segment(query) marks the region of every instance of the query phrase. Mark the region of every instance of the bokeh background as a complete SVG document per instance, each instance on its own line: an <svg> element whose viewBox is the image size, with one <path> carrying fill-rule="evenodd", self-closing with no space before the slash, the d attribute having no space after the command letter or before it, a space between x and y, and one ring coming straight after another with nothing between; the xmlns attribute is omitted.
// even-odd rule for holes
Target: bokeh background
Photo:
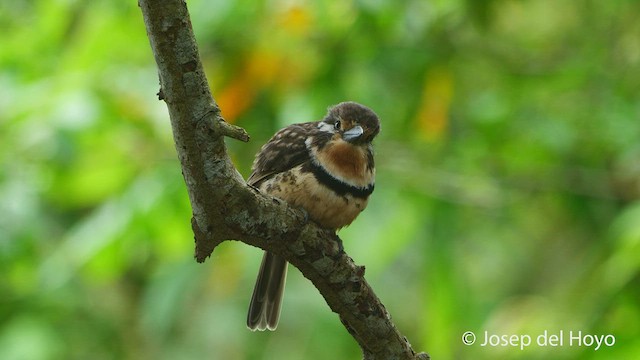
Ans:
<svg viewBox="0 0 640 360"><path fill-rule="evenodd" d="M376 141L378 180L369 207L354 224L340 233L348 253L367 268L367 278L415 349L429 352L434 359L640 359L640 21L640 2L629 0L407 0L261 1L195 0L188 2L208 79L226 120L247 128L253 139L248 144L227 140L234 161L244 176L248 176L253 155L276 130L291 123L321 119L329 105L350 99L371 106L382 118L382 133ZM166 106L157 100L158 78L139 9L135 1L3 0L0 7L0 359L360 359L360 350L310 283L291 267L281 323L276 333L252 333L245 328L245 313L262 252L238 242L224 242L204 264L194 263L189 203L173 144ZM473 330L481 343L485 331L495 334L541 335L545 330L552 335L564 330L565 346L489 347L462 345L462 333ZM568 331L615 336L614 346L568 346Z"/></svg>

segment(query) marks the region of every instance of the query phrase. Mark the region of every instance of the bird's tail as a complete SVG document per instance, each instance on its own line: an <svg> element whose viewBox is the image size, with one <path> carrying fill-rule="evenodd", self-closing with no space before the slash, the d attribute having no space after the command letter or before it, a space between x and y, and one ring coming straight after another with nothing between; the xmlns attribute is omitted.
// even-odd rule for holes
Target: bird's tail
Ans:
<svg viewBox="0 0 640 360"><path fill-rule="evenodd" d="M287 271L287 261L280 257L265 251L262 261L254 289L249 308L247 319L247 325L249 329L253 331L275 330L278 324L281 306L283 297Z"/></svg>

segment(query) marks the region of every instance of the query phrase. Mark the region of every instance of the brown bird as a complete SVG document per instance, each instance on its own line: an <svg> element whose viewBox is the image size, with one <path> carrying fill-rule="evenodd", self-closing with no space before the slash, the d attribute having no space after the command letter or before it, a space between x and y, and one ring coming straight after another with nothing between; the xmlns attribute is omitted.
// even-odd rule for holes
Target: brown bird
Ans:
<svg viewBox="0 0 640 360"><path fill-rule="evenodd" d="M329 108L324 120L290 125L280 130L264 145L256 156L248 183L266 193L272 195L306 211L310 219L325 228L336 230L351 224L367 205L369 196L374 190L375 167L371 142L380 131L380 123L376 114L370 109L354 102L344 102ZM251 330L275 330L278 323L286 278L287 260L265 251L248 310L247 325Z"/></svg>

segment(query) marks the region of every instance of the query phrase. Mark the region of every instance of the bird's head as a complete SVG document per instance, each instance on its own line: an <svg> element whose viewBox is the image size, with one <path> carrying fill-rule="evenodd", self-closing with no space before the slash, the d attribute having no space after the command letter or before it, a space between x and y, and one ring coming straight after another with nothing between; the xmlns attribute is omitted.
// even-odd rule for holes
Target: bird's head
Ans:
<svg viewBox="0 0 640 360"><path fill-rule="evenodd" d="M339 135L343 140L356 145L362 145L371 143L380 130L380 122L378 117L370 108L354 102L343 102L329 108L328 113L322 121L322 127Z"/></svg>

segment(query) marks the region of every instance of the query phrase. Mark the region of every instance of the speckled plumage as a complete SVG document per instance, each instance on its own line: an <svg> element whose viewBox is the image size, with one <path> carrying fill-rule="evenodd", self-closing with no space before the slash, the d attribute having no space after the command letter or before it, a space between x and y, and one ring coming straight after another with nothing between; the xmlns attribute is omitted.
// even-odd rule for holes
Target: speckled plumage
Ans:
<svg viewBox="0 0 640 360"><path fill-rule="evenodd" d="M336 230L348 225L366 208L369 195L374 191L375 169L371 142L381 129L377 115L365 106L352 102L345 102L332 107L322 121L293 124L277 132L262 148L256 157L248 183L264 192L286 201L293 206L303 208L311 219L323 227ZM253 330L274 330L277 325L286 277L286 261L270 253L265 253L251 301L247 322L248 327Z"/></svg>

